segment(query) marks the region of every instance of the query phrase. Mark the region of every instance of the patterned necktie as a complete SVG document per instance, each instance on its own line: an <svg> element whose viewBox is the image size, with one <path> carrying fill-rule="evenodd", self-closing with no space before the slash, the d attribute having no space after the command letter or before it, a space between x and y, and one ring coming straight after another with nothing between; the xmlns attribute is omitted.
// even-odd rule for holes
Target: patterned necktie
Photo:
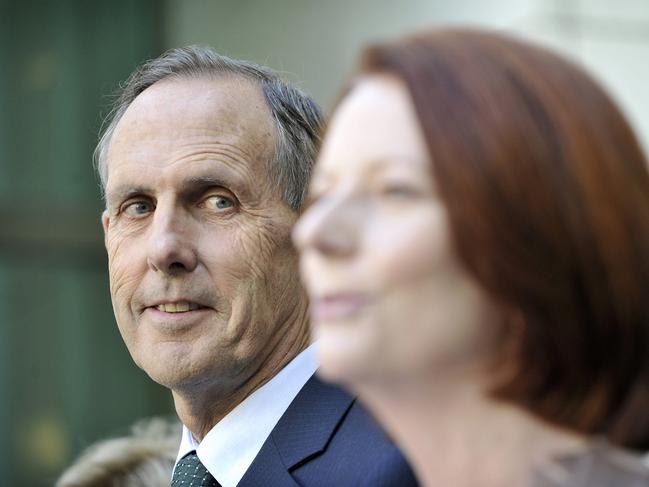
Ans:
<svg viewBox="0 0 649 487"><path fill-rule="evenodd" d="M200 461L195 451L192 451L181 459L177 464L174 470L171 487L220 487L220 485L214 478Z"/></svg>

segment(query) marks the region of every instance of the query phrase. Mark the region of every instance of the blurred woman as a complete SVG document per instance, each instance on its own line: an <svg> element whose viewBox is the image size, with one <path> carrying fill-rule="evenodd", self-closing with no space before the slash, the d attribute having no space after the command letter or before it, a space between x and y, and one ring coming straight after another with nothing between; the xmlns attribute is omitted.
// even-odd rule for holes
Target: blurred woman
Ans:
<svg viewBox="0 0 649 487"><path fill-rule="evenodd" d="M331 119L311 185L309 206L293 234L302 256L301 271L312 301L312 320L323 376L357 391L410 457L420 478L427 486L649 486L649 472L632 450L649 449L649 180L645 158L631 129L608 95L582 70L547 50L498 34L477 31L453 30L422 34L368 49Z"/></svg>

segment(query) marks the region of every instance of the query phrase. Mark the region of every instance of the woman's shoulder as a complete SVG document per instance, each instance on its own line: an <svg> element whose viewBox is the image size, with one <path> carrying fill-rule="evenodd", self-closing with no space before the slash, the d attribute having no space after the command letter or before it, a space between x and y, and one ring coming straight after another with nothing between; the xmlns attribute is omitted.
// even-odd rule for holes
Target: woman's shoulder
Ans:
<svg viewBox="0 0 649 487"><path fill-rule="evenodd" d="M579 452L557 458L551 465L544 468L537 473L532 484L533 487L649 487L649 463L640 455L615 447L602 440L590 443L588 447Z"/></svg>

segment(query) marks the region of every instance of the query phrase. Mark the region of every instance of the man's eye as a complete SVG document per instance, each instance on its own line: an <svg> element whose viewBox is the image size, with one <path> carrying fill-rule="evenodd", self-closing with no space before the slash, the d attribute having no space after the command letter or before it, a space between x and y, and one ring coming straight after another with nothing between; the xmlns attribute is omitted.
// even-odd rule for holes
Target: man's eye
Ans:
<svg viewBox="0 0 649 487"><path fill-rule="evenodd" d="M232 199L222 195L213 195L205 200L206 204L210 207L218 209L226 209L234 207L234 202Z"/></svg>
<svg viewBox="0 0 649 487"><path fill-rule="evenodd" d="M149 213L153 210L153 206L151 203L144 201L137 201L128 204L124 207L123 212L130 216L136 217L145 215Z"/></svg>

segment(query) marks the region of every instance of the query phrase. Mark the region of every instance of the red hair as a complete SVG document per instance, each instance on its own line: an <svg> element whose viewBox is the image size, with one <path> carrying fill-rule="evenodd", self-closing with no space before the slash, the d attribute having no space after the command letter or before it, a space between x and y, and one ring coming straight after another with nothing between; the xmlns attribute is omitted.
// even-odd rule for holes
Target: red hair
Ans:
<svg viewBox="0 0 649 487"><path fill-rule="evenodd" d="M466 30L449 30L422 34L367 49L360 65L363 73L390 73L403 81L412 97L431 157L438 187L447 207L455 248L464 265L502 308L520 324L516 340L504 338L515 359L508 355L509 377L494 389L495 396L519 405L552 423L588 434L601 434L624 447L649 448L649 177L646 160L631 127L606 93L580 68L549 51L499 34Z"/></svg>

